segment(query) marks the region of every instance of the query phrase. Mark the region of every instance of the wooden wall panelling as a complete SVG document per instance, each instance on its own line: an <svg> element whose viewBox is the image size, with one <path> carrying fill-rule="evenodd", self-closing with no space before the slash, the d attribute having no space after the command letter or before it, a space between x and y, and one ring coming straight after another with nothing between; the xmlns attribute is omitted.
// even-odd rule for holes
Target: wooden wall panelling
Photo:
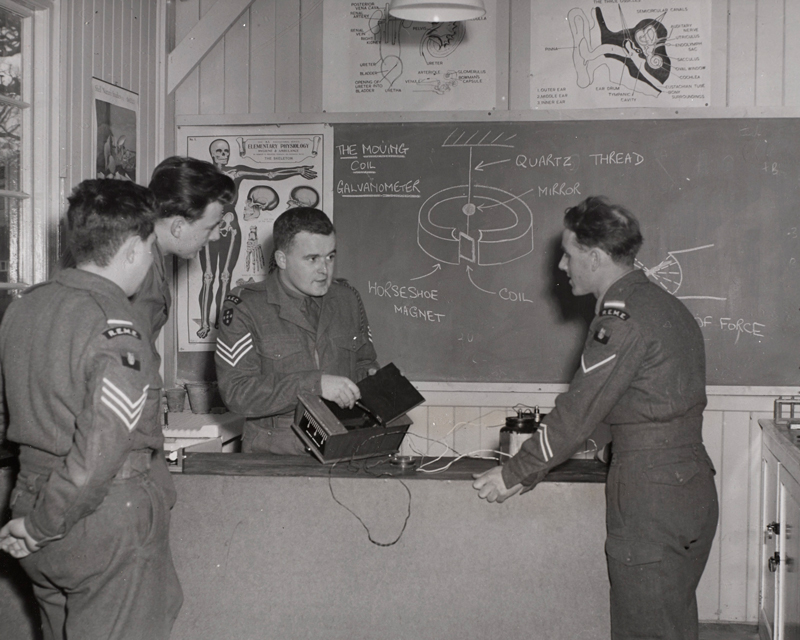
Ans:
<svg viewBox="0 0 800 640"><path fill-rule="evenodd" d="M783 106L783 90L785 73L784 54L785 29L784 14L785 4L784 0L758 0L757 4L756 37L755 62L756 66L756 105L761 106ZM794 32L794 25L790 26Z"/></svg>
<svg viewBox="0 0 800 640"><path fill-rule="evenodd" d="M201 114L221 114L225 113L224 107L225 103L225 93L226 82L220 80L225 78L225 36L206 54L199 65L200 72L199 97L199 108ZM217 0L201 0L200 7L201 18L212 8Z"/></svg>
<svg viewBox="0 0 800 640"><path fill-rule="evenodd" d="M712 10L711 39L710 82L711 98L710 107L726 107L726 102L728 79L727 72L728 40L728 0L712 0Z"/></svg>
<svg viewBox="0 0 800 640"><path fill-rule="evenodd" d="M719 619L720 607L720 592L719 588L721 559L719 524L717 534L703 575L697 591L698 611L700 619L707 620L714 620ZM716 479L717 490L719 494L722 463L722 412L704 412L703 437L705 446L717 472Z"/></svg>
<svg viewBox="0 0 800 640"><path fill-rule="evenodd" d="M784 84L784 106L795 106L800 105L800 74L797 70L797 66L800 61L800 40L797 36L796 29L800 22L800 3L792 0L785 2L785 16L783 25L784 33L784 53L782 61Z"/></svg>
<svg viewBox="0 0 800 640"><path fill-rule="evenodd" d="M140 87L145 86L153 87L152 82L155 76L148 72L155 61L150 54L155 47L142 47L142 31L147 29L146 16L142 13L148 11L149 7L143 5L141 0L128 0L126 7L127 20L122 26L125 42L121 52L121 58L124 78L122 86Z"/></svg>
<svg viewBox="0 0 800 640"><path fill-rule="evenodd" d="M158 22L158 7L157 3L140 0L140 6L138 32L132 43L133 47L139 52L140 66L138 77L140 87L149 87L147 94L147 108L140 116L141 133L138 140L139 167L142 174L139 183L147 184L154 168L163 158L158 146L161 133L156 130L162 120L156 112L159 106L157 100L158 95L157 86L160 77L156 67L158 60L157 47L163 45L157 44Z"/></svg>
<svg viewBox="0 0 800 640"><path fill-rule="evenodd" d="M109 64L112 71L111 82L127 89L129 85L124 84L129 81L129 70L123 59L125 48L130 46L129 31L122 22L129 12L129 7L127 3L112 2L106 4L105 17L105 29L106 51L111 53Z"/></svg>
<svg viewBox="0 0 800 640"><path fill-rule="evenodd" d="M747 413L725 412L723 416L722 469L718 471L720 495L720 509L719 530L726 534L719 537L721 543L720 554L720 619L737 621L746 619L746 606L748 591L747 569L749 501L758 498L758 493L750 495L751 481L750 476L750 417Z"/></svg>
<svg viewBox="0 0 800 640"><path fill-rule="evenodd" d="M425 451L421 448L427 442L422 439L427 437L428 414L428 406L424 404L407 413L413 422L410 427L407 435L401 443L400 451L401 455L417 455L415 450Z"/></svg>
<svg viewBox="0 0 800 640"><path fill-rule="evenodd" d="M466 456L471 453L481 449L481 407L456 407L454 414L455 421L452 444L454 451L449 454L452 456Z"/></svg>
<svg viewBox="0 0 800 640"><path fill-rule="evenodd" d="M174 92L175 98L175 109L176 115L200 114L199 94L200 90L200 68L196 66L179 85ZM185 0L175 4L175 42L177 46L200 20L200 7L199 0ZM178 154L185 154L185 150L177 149Z"/></svg>
<svg viewBox="0 0 800 640"><path fill-rule="evenodd" d="M249 97L253 89L250 73L250 44L251 20L249 8L239 18L226 33L222 40L224 54L223 63L223 70L222 95L223 109L220 113L249 113Z"/></svg>
<svg viewBox="0 0 800 640"><path fill-rule="evenodd" d="M245 113L261 113L266 114L274 112L275 108L276 86L276 49L278 40L277 35L276 10L279 3L275 0L256 0L250 8L249 31L249 73L250 85L247 91L249 99ZM281 2L282 5L294 3Z"/></svg>
<svg viewBox="0 0 800 640"><path fill-rule="evenodd" d="M275 94L273 111L277 113L298 113L302 111L301 104L304 78L301 68L301 35L305 30L301 10L304 6L296 0L289 2L282 0L275 0L276 5L275 18L275 34L272 41L274 45L274 59L280 61L275 70L273 91ZM321 18L319 23L317 39L321 48ZM315 14L321 16L321 5ZM320 74L319 83L321 87L321 75Z"/></svg>
<svg viewBox="0 0 800 640"><path fill-rule="evenodd" d="M73 176L68 188L70 189L82 179L94 173L93 151L91 147L92 141L92 126L91 103L92 90L91 79L94 72L93 63L96 46L92 46L96 41L96 34L99 30L98 25L100 20L95 20L92 0L84 0L77 3L80 7L80 15L79 20L83 20L83 28L80 37L75 45L78 50L83 52L82 58L75 70L79 92L72 94L74 109L73 116L77 115L77 119L72 120L74 126L78 123L85 124L81 128L80 144L77 150L77 156L73 165Z"/></svg>
<svg viewBox="0 0 800 640"><path fill-rule="evenodd" d="M322 113L323 32L323 2L319 0L300 0L300 16L299 25L300 45L299 78L298 91L300 99L300 113ZM282 76L281 80L288 79Z"/></svg>
<svg viewBox="0 0 800 640"><path fill-rule="evenodd" d="M455 407L430 407L428 414L428 428L427 435L428 441L423 443L425 447L422 451L431 456L452 456L452 450L446 447L453 447L453 429L456 423L455 418Z"/></svg>
<svg viewBox="0 0 800 640"><path fill-rule="evenodd" d="M509 0L497 0L496 7L496 49L495 53L496 69L496 111L507 111L509 108L510 76L509 72L510 58L510 15Z"/></svg>
<svg viewBox="0 0 800 640"><path fill-rule="evenodd" d="M530 85L531 19L532 5L531 0L510 0L509 9L509 49L508 100L508 108L512 110L530 110Z"/></svg>
<svg viewBox="0 0 800 640"><path fill-rule="evenodd" d="M756 105L755 86L756 66L755 68L756 30L755 26L757 3L752 0L729 0L727 79L728 93L725 107L747 107Z"/></svg>

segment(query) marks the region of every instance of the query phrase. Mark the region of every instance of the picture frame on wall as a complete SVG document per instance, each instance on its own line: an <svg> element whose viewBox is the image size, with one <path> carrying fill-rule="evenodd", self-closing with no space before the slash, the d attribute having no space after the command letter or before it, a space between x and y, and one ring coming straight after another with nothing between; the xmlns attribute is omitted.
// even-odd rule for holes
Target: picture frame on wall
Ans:
<svg viewBox="0 0 800 640"><path fill-rule="evenodd" d="M92 78L93 104L93 143L92 147L95 155L95 177L101 179L118 179L136 181L139 174L138 165L139 98L138 94L96 78Z"/></svg>

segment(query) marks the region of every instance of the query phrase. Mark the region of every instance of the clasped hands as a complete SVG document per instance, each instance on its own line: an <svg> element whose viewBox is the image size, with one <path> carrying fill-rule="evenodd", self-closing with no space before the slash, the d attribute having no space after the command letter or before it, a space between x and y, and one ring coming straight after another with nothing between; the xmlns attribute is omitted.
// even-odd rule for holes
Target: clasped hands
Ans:
<svg viewBox="0 0 800 640"><path fill-rule="evenodd" d="M38 550L38 546L35 540L28 534L23 517L19 517L10 521L0 529L0 550L5 551L15 558L20 559L25 557Z"/></svg>

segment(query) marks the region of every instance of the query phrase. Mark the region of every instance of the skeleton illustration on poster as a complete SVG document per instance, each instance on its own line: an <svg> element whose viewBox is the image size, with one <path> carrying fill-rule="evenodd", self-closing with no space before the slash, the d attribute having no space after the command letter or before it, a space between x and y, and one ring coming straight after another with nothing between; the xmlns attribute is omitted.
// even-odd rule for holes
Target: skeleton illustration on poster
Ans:
<svg viewBox="0 0 800 640"><path fill-rule="evenodd" d="M332 217L330 154L332 147L332 131L328 125L260 127L256 130L237 130L232 128L188 127L181 130L184 137L186 155L211 162L233 179L237 190L236 202L225 207L218 240L210 242L193 260L179 265L177 274L178 348L184 351L212 350L215 344L222 302L231 290L246 283L260 281L267 275L272 251L271 238L273 221L286 209L297 206L319 207Z"/></svg>

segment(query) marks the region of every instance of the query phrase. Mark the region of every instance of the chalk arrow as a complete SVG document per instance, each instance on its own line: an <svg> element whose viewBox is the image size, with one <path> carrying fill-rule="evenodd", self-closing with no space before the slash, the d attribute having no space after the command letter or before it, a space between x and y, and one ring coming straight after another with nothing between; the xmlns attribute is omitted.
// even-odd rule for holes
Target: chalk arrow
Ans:
<svg viewBox="0 0 800 640"><path fill-rule="evenodd" d="M493 204L484 204L478 205L478 209L482 211L486 209L491 208L502 205L505 205L515 200L521 201L521 197L535 190L535 188L532 188L503 202L497 202Z"/></svg>
<svg viewBox="0 0 800 640"><path fill-rule="evenodd" d="M510 159L506 159L493 162L485 163L481 161L475 166L474 171L483 171L484 167L485 167L510 161Z"/></svg>
<svg viewBox="0 0 800 640"><path fill-rule="evenodd" d="M414 278L409 279L412 281L424 278L429 276L441 269L441 264L437 263L438 264L434 265L433 270L427 274Z"/></svg>
<svg viewBox="0 0 800 640"><path fill-rule="evenodd" d="M468 264L466 267L467 274L470 281L476 288L482 291L496 296L497 292L494 292L483 289L476 284L475 283L472 279L471 275L472 269Z"/></svg>

